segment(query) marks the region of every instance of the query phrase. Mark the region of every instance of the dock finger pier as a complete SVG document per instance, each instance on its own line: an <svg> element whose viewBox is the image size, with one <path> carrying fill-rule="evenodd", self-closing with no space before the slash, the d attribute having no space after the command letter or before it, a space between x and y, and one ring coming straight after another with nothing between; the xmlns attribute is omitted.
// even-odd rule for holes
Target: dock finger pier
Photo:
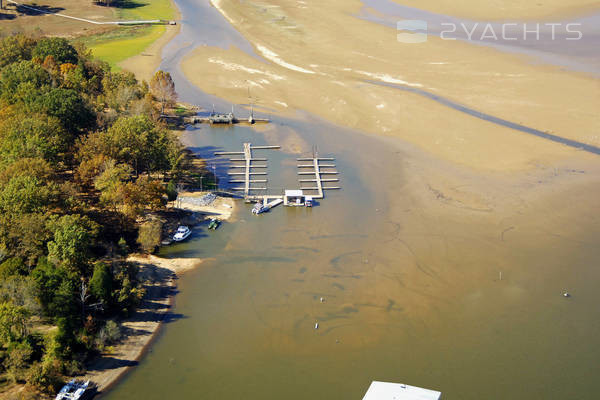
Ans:
<svg viewBox="0 0 600 400"><path fill-rule="evenodd" d="M243 151L231 151L215 152L214 156L232 156L229 160L232 164L227 172L230 184L236 184L229 189L242 194L246 202L256 202L269 209L281 203L287 206L312 206L316 200L324 199L326 190L340 190L338 173L336 169L335 158L327 157L319 157L315 149L312 157L305 157L297 158L297 173L300 186L298 189L286 189L281 193L268 193L267 177L268 159L264 157L255 157L254 153L259 150L277 150L282 147L276 145L266 146L254 146L250 143L243 143Z"/></svg>

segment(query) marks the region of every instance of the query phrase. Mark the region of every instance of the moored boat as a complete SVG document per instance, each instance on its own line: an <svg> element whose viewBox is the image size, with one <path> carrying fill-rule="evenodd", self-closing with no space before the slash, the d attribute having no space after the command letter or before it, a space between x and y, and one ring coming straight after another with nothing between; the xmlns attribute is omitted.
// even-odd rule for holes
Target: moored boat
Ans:
<svg viewBox="0 0 600 400"><path fill-rule="evenodd" d="M219 219L213 218L210 220L209 226L208 224L208 229L212 229L215 230L219 227L220 223Z"/></svg>
<svg viewBox="0 0 600 400"><path fill-rule="evenodd" d="M177 230L173 237L173 241L180 242L188 238L191 234L191 230L186 226L180 226Z"/></svg>
<svg viewBox="0 0 600 400"><path fill-rule="evenodd" d="M268 210L268 208L264 206L262 202L257 202L254 206L252 210L252 213L256 215L260 214Z"/></svg>

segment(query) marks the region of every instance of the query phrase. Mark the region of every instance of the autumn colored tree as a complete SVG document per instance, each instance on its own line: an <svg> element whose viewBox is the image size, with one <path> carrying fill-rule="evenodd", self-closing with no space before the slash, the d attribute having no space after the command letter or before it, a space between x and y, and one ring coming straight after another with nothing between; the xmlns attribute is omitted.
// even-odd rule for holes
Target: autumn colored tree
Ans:
<svg viewBox="0 0 600 400"><path fill-rule="evenodd" d="M170 73L160 70L158 70L150 81L150 88L152 93L155 97L161 104L161 114L164 114L164 110L166 106L174 103L177 99L177 95L175 89L175 85L171 77Z"/></svg>

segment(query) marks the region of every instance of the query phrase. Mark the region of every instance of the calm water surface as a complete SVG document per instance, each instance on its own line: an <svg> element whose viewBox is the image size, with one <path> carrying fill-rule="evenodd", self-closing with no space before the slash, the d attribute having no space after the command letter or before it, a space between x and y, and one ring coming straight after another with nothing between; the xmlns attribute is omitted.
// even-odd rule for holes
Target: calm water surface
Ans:
<svg viewBox="0 0 600 400"><path fill-rule="evenodd" d="M488 399L595 399L600 389L597 364L600 354L599 263L600 259L598 205L574 215L567 228L560 230L561 209L578 200L574 197L548 204L542 219L524 220L532 211L525 206L514 211L515 228L499 234L510 225L490 226L487 214L472 213L445 215L413 195L407 186L416 172L430 168L436 162L408 154L411 149L400 143L383 141L300 115L298 120L274 117L274 123L258 131L248 127L214 128L206 126L186 132L183 138L197 154L209 157L215 150L240 150L243 142L284 145L282 151L260 151L269 160L268 177L271 190L298 187L295 158L317 144L322 156L335 156L343 190L332 192L314 209L279 207L260 217L251 216L250 207L240 202L233 221L225 223L215 232L198 229L190 241L163 249L163 256L207 258L204 265L179 280L173 321L163 327L159 338L137 368L103 398L136 400L177 399L263 400L270 399L361 399L372 379L402 382L443 391L446 400ZM184 15L183 33L165 50L165 66L173 72L183 101L227 107L226 103L197 91L179 74L177 64L183 54L204 41L244 48L246 42L203 0L176 0ZM224 179L227 167L222 161L210 160ZM566 287L575 295L566 301L560 294ZM202 21L217 27L207 31ZM498 269L505 272L500 282Z"/></svg>

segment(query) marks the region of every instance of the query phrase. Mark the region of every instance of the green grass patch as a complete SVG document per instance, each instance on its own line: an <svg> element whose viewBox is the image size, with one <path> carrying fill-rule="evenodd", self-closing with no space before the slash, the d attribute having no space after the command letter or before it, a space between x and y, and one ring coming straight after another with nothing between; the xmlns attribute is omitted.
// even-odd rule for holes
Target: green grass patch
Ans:
<svg viewBox="0 0 600 400"><path fill-rule="evenodd" d="M140 54L155 41L162 36L166 29L165 25L152 25L148 26L132 26L122 27L106 33L84 37L79 40L92 50L94 56L109 63L113 69L119 69L117 64L133 56ZM169 20L174 17L175 11L170 0L154 0L136 1L130 0L121 3L121 7L117 8L117 16L119 20Z"/></svg>

